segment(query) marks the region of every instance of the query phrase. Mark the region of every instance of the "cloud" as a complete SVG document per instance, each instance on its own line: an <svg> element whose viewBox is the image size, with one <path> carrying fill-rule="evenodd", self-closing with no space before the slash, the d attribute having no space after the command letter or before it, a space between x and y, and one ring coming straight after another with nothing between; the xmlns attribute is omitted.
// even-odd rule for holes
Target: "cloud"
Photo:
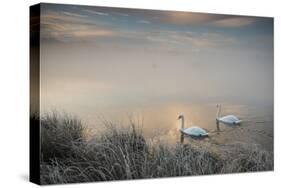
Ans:
<svg viewBox="0 0 281 188"><path fill-rule="evenodd" d="M143 49L144 45L148 49L153 49L153 50L169 52L174 53L199 52L203 50L208 50L228 47L231 46L236 46L239 44L239 40L233 36L230 36L222 33L210 32L207 31L202 33L203 32L184 31L162 30L157 32L141 31L127 31L119 32L118 37L124 41L128 41L124 44L126 45L129 43L131 48L135 47L136 49L139 47ZM119 45L123 45L122 44L119 40Z"/></svg>
<svg viewBox="0 0 281 188"><path fill-rule="evenodd" d="M213 14L196 13L168 11L136 10L110 9L105 8L101 9L81 9L78 11L62 11L47 9L42 12L41 21L42 38L45 39L65 42L72 41L94 41L99 38L118 38L113 42L119 42L122 46L122 40L124 44L145 45L151 44L168 46L170 44L172 48L183 48L187 46L200 49L228 44L235 40L229 36L224 36L223 34L215 33L215 31L207 28L216 27L225 28L235 28L247 26L256 23L256 17L237 16ZM124 19L120 16L126 16L130 15L135 22L139 24L156 24L160 26L166 25L167 29L156 31L152 29L148 32L141 29L136 30L134 22L130 28L118 26L114 23ZM206 28L207 30L196 32L185 31L179 28L182 26L197 26ZM115 17L116 21L112 24L111 15L120 15ZM169 27L169 24L176 24L178 27ZM106 16L101 18L94 15Z"/></svg>
<svg viewBox="0 0 281 188"><path fill-rule="evenodd" d="M46 11L42 13L41 18L41 26L42 38L44 39L64 42L77 41L87 41L91 39L94 39L102 37L110 37L115 35L115 32L111 28L96 24L93 19L87 19L87 16L69 12Z"/></svg>
<svg viewBox="0 0 281 188"><path fill-rule="evenodd" d="M253 24L257 21L255 17L241 16L226 15L218 14L196 13L186 12L168 11L166 12L153 13L152 12L153 16L150 15L151 19L152 17L155 18L151 20L162 22L160 23L166 24L183 25L212 26L218 27L229 28L241 27Z"/></svg>
<svg viewBox="0 0 281 188"><path fill-rule="evenodd" d="M191 36L185 38L190 41L195 47L200 48L221 47L223 47L233 45L236 41L236 39L230 36L227 36L223 34L216 33L210 32L205 32L207 33L195 34L195 33Z"/></svg>
<svg viewBox="0 0 281 188"><path fill-rule="evenodd" d="M202 49L203 48L215 47L232 44L235 42L235 39L225 35L216 33L207 33L185 32L165 31L167 32L162 32L154 35L148 34L147 34L145 38L149 41L156 43L162 43L161 47L165 44L169 46L174 45L180 47L186 47Z"/></svg>
<svg viewBox="0 0 281 188"><path fill-rule="evenodd" d="M138 20L137 23L146 24L150 24L152 22L145 20Z"/></svg>
<svg viewBox="0 0 281 188"><path fill-rule="evenodd" d="M78 17L82 18L87 17L87 16L79 14L69 12L63 11L62 13L68 16L74 17Z"/></svg>
<svg viewBox="0 0 281 188"><path fill-rule="evenodd" d="M110 14L107 13L96 11L88 9L84 9L83 11L89 13L101 16L107 16Z"/></svg>
<svg viewBox="0 0 281 188"><path fill-rule="evenodd" d="M101 37L112 36L113 34L113 32L106 30L96 30L92 29L94 30L89 30L89 28L86 30L81 30L72 32L72 36L74 37L83 38L92 38Z"/></svg>
<svg viewBox="0 0 281 188"><path fill-rule="evenodd" d="M254 23L255 22L255 18L245 17L231 17L233 18L229 18L218 20L213 22L214 25L221 27L241 27L250 25Z"/></svg>
<svg viewBox="0 0 281 188"><path fill-rule="evenodd" d="M124 13L117 13L120 15L126 17L130 16L129 15Z"/></svg>
<svg viewBox="0 0 281 188"><path fill-rule="evenodd" d="M186 24L201 24L206 23L222 18L222 16L220 15L205 14L199 13L178 12L167 12L166 16L163 17L164 20L167 20L167 22L175 24L181 24L179 25Z"/></svg>

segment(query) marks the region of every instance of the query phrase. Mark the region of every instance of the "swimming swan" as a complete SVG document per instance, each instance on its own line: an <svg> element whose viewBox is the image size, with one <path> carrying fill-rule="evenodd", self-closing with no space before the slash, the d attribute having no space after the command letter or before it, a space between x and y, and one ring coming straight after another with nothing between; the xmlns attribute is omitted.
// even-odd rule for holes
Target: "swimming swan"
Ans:
<svg viewBox="0 0 281 188"><path fill-rule="evenodd" d="M181 125L180 132L181 132L186 135L197 137L209 136L208 135L208 133L203 129L199 127L195 126L188 128L184 128L184 116L182 115L181 114L178 118L178 120L181 119Z"/></svg>
<svg viewBox="0 0 281 188"><path fill-rule="evenodd" d="M236 116L232 115L227 115L222 117L218 117L220 116L221 106L222 105L217 105L218 110L217 111L216 119L217 123L220 122L224 123L225 124L239 124L243 121L239 119Z"/></svg>

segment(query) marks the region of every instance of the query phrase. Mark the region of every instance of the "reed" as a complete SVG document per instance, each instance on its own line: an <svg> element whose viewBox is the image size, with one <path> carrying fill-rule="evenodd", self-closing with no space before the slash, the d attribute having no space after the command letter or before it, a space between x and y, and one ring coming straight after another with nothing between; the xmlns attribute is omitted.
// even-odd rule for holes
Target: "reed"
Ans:
<svg viewBox="0 0 281 188"><path fill-rule="evenodd" d="M105 125L106 129L102 134L94 137L90 142L85 137L86 129L77 118L66 115L60 115L57 113L52 113L46 115L40 119L41 123L41 184L52 184L103 181L167 177L229 173L273 170L273 154L262 150L256 147L237 146L237 152L233 153L228 153L230 157L224 158L217 154L188 144L176 144L173 146L168 146L161 144L152 145L147 143L140 130L136 128L133 123L126 129L119 129L112 123Z"/></svg>

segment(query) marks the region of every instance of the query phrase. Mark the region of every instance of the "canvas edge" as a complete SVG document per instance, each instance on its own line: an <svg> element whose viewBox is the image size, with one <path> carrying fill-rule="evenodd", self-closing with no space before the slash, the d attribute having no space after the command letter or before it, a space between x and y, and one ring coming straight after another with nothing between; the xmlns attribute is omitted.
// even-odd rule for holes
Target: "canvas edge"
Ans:
<svg viewBox="0 0 281 188"><path fill-rule="evenodd" d="M30 59L30 68L29 66L30 72L30 97L29 131L30 135L29 142L29 155L30 153L29 160L29 181L36 184L41 184L40 181L40 12L41 12L40 8L41 4L36 4L29 7L29 29L30 27L29 35L30 55L29 53Z"/></svg>

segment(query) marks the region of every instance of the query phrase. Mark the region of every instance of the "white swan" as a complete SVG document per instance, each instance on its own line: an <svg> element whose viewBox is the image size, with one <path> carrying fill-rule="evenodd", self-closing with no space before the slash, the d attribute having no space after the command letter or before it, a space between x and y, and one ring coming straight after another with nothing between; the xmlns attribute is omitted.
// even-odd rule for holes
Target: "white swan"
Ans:
<svg viewBox="0 0 281 188"><path fill-rule="evenodd" d="M203 129L199 127L195 126L188 128L184 128L184 116L182 115L181 114L178 118L178 120L181 119L181 125L180 132L181 132L186 135L197 137L209 136L208 135L208 133Z"/></svg>
<svg viewBox="0 0 281 188"><path fill-rule="evenodd" d="M243 121L239 119L236 116L232 115L227 115L222 117L218 117L220 116L221 106L222 105L217 105L217 109L218 107L217 112L216 119L217 123L220 122L224 123L225 124L239 124Z"/></svg>

